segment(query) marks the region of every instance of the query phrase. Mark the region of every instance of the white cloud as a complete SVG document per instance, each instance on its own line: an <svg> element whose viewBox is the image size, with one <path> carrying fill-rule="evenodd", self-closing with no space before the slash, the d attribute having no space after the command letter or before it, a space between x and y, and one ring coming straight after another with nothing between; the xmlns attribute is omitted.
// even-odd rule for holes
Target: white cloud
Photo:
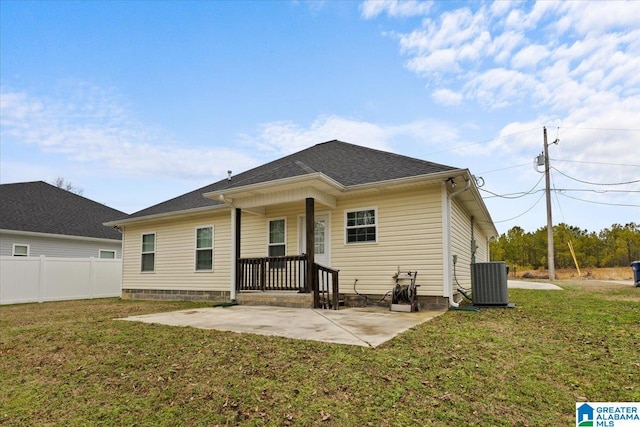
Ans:
<svg viewBox="0 0 640 427"><path fill-rule="evenodd" d="M432 2L409 0L400 1L398 0L366 0L360 5L362 16L366 19L371 19L376 17L381 14L385 13L391 17L408 17L426 15L431 8Z"/></svg>
<svg viewBox="0 0 640 427"><path fill-rule="evenodd" d="M535 89L539 83L532 76L513 70L502 68L494 68L474 77L464 86L465 94L477 100L478 103L488 109L496 109L505 107L511 105L515 102L522 99L524 93L529 93Z"/></svg>
<svg viewBox="0 0 640 427"><path fill-rule="evenodd" d="M269 151L282 155L289 154L308 147L322 141L337 140L388 151L395 151L393 148L401 145L408 146L419 144L423 146L436 146L441 143L443 138L452 141L458 140L458 131L450 125L441 122L424 120L400 124L377 124L361 120L346 118L334 115L319 116L307 126L289 121L281 121L266 123L260 126L256 135L241 135L244 141L255 146L260 150Z"/></svg>
<svg viewBox="0 0 640 427"><path fill-rule="evenodd" d="M547 59L548 55L548 51L546 47L541 45L533 44L525 47L512 57L511 63L512 67L517 69L528 68L534 68L538 63Z"/></svg>
<svg viewBox="0 0 640 427"><path fill-rule="evenodd" d="M85 85L80 85L64 93L65 101L48 98L39 98L27 93L1 88L0 129L4 147L8 143L33 146L42 152L59 154L72 162L95 165L107 173L134 176L170 175L183 179L222 177L230 165L242 169L255 165L255 160L237 151L221 148L197 147L185 147L151 127L131 120L132 115L110 91ZM225 165L219 159L225 159Z"/></svg>
<svg viewBox="0 0 640 427"><path fill-rule="evenodd" d="M640 16L640 2L538 2L532 5L528 3L496 2L489 6L472 2L437 15L431 11L417 28L405 33L390 32L398 41L400 52L407 56L406 68L428 80L432 99L440 104L453 105L460 99L474 101L486 110L493 111L517 104L533 110L543 108L558 115L568 115L575 109L590 109L598 111L602 102L616 102L620 99L640 94L640 22L630 17ZM453 92L460 96L452 97Z"/></svg>
<svg viewBox="0 0 640 427"><path fill-rule="evenodd" d="M463 95L457 92L445 88L436 90L432 94L432 98L439 104L447 106L451 106L460 105L463 99Z"/></svg>

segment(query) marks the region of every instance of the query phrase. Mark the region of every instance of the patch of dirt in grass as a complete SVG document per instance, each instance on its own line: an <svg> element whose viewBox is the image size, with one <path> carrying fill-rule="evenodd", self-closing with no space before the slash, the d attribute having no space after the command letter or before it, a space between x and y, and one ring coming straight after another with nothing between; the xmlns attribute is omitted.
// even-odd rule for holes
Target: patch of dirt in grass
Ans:
<svg viewBox="0 0 640 427"><path fill-rule="evenodd" d="M595 280L633 280L633 270L629 267L616 267L614 268L589 268L581 269L579 275L577 269L556 269L556 278L560 280L574 279ZM548 270L542 269L540 270L517 270L517 278L548 279ZM513 277L512 272L509 277Z"/></svg>

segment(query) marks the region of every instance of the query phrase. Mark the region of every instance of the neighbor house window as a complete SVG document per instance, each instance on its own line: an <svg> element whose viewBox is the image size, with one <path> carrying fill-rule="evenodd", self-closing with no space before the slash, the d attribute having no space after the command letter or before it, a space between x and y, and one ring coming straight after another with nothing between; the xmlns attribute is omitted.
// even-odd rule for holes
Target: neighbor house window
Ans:
<svg viewBox="0 0 640 427"><path fill-rule="evenodd" d="M99 258L102 259L115 259L116 257L116 251L114 250L106 250L100 249L99 252Z"/></svg>
<svg viewBox="0 0 640 427"><path fill-rule="evenodd" d="M13 248L12 255L14 256L18 256L25 257L29 256L29 245L23 244L13 244Z"/></svg>
<svg viewBox="0 0 640 427"><path fill-rule="evenodd" d="M143 234L142 237L141 264L141 272L154 272L155 268L155 233L150 233L148 234Z"/></svg>
<svg viewBox="0 0 640 427"><path fill-rule="evenodd" d="M196 228L196 242L195 265L196 271L209 271L213 270L213 225L208 227Z"/></svg>
<svg viewBox="0 0 640 427"><path fill-rule="evenodd" d="M369 209L356 210L350 211L346 211L346 216L345 220L346 224L346 235L345 237L346 243L354 243L377 242L377 209L373 208Z"/></svg>

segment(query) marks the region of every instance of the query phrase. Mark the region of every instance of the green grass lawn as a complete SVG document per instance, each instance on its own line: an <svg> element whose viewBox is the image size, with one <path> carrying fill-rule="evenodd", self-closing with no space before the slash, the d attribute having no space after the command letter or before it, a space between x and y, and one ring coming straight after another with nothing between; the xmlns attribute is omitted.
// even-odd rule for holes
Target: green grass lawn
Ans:
<svg viewBox="0 0 640 427"><path fill-rule="evenodd" d="M516 309L484 309L480 313L452 311L423 324L374 349L245 334L163 326L112 320L124 316L204 306L191 303L125 301L112 299L0 306L0 426L46 425L193 426L237 425L412 426L560 426L575 425L575 401L640 401L640 289L628 286L604 285L591 282L558 282L564 291L509 290L510 300L516 303Z"/></svg>

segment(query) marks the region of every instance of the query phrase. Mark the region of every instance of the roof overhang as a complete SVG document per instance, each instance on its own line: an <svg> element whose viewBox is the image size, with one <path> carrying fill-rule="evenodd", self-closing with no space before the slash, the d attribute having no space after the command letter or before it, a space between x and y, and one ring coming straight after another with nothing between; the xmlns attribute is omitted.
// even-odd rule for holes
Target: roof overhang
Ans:
<svg viewBox="0 0 640 427"><path fill-rule="evenodd" d="M303 200L308 197L312 197L328 207L335 208L337 198L350 194L377 193L397 189L436 184L467 170L455 170L433 174L421 175L349 186L343 185L323 173L318 172L287 178L242 186L206 193L203 197L222 202L237 208L256 211L265 206Z"/></svg>
<svg viewBox="0 0 640 427"><path fill-rule="evenodd" d="M494 224L490 214L479 192L475 178L468 169L462 169L455 174L451 174L450 177L456 183L457 187L452 189L450 185L446 187L450 195L457 193L455 198L460 201L470 215L474 217L477 225L485 234L489 238L497 238L499 234ZM469 182L469 189L461 191L464 187Z"/></svg>
<svg viewBox="0 0 640 427"><path fill-rule="evenodd" d="M12 235L30 237L40 237L49 238L64 239L69 240L90 242L101 243L107 243L114 244L121 243L121 239L113 239L93 237L48 233L17 230L0 229L0 234Z"/></svg>
<svg viewBox="0 0 640 427"><path fill-rule="evenodd" d="M129 224L198 215L202 213L236 208L264 216L266 206L296 202L312 197L319 203L331 208L336 208L338 198L350 195L385 192L392 190L439 185L452 180L459 186L458 190L469 183L469 188L465 191L460 192L455 196L462 204L470 215L474 216L478 225L488 237L497 237L498 233L476 185L475 179L468 169L452 169L452 170L356 185L345 186L323 173L317 172L270 181L251 184L204 193L204 197L220 203L217 205L112 221L103 224L107 226L120 227ZM455 189L446 186L448 192L455 193Z"/></svg>
<svg viewBox="0 0 640 427"><path fill-rule="evenodd" d="M346 187L324 174L316 172L314 173L231 188L205 193L204 197L225 203L230 206L252 212L262 214L265 206L299 201L311 197L320 203L332 208L336 207L336 198L345 192Z"/></svg>
<svg viewBox="0 0 640 427"><path fill-rule="evenodd" d="M197 215L204 212L216 211L228 209L230 207L224 204L216 205L184 210L167 212L144 216L116 220L103 223L104 226L115 227L119 227L134 223L138 223L168 219L172 219L176 217L185 217Z"/></svg>

